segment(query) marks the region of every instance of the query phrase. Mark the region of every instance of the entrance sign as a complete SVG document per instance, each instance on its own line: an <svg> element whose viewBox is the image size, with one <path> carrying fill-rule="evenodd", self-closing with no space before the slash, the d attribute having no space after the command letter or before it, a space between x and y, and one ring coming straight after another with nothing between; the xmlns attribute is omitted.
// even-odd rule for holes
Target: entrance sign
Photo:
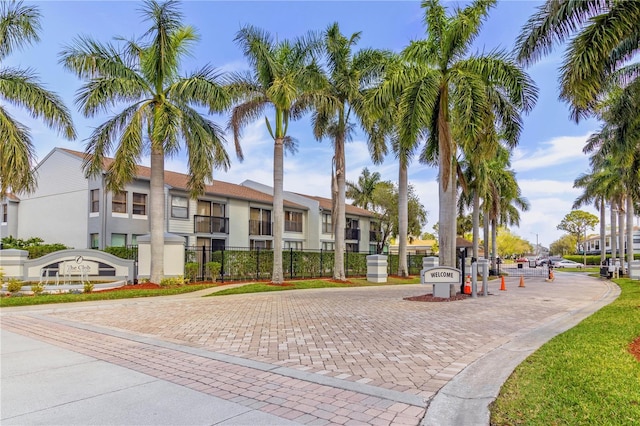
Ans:
<svg viewBox="0 0 640 426"><path fill-rule="evenodd" d="M433 297L449 298L456 293L456 286L460 285L461 281L461 271L457 268L442 266L429 267L422 270L421 283L433 285Z"/></svg>
<svg viewBox="0 0 640 426"><path fill-rule="evenodd" d="M447 267L436 267L424 270L424 276L423 280L425 284L446 283L460 283L461 271L455 268Z"/></svg>

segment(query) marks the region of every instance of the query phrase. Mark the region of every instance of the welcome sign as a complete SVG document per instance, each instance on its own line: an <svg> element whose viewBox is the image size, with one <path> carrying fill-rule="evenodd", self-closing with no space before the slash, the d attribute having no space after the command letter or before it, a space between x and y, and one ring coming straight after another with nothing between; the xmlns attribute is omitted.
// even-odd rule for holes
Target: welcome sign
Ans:
<svg viewBox="0 0 640 426"><path fill-rule="evenodd" d="M423 281L425 284L446 283L461 283L461 271L458 269L450 267L442 267L436 267L430 268L423 270Z"/></svg>
<svg viewBox="0 0 640 426"><path fill-rule="evenodd" d="M439 266L428 268L422 270L421 283L433 285L433 297L448 298L455 294L455 285L459 285L461 282L461 270L452 267Z"/></svg>

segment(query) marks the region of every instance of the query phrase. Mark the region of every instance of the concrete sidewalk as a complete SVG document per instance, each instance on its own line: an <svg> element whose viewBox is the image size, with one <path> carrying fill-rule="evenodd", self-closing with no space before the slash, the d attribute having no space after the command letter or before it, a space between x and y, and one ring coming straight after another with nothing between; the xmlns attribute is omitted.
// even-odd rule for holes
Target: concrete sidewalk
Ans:
<svg viewBox="0 0 640 426"><path fill-rule="evenodd" d="M2 383L0 400L1 420L2 425L222 425L275 425L298 424L276 416L141 373L11 332L0 330L2 356L1 379Z"/></svg>
<svg viewBox="0 0 640 426"><path fill-rule="evenodd" d="M428 293L426 286L412 285L340 289L326 289L205 298L180 297L116 300L103 302L1 309L0 314L1 391L0 416L1 424L97 424L102 425L163 424L304 424L387 425L394 424L463 425L488 424L488 406L513 368L548 339L569 328L618 296L618 286L580 274L562 273L554 283L527 281L527 288L519 288L516 279L507 282L508 292L498 292L499 282L490 283L490 297L447 303L407 302L404 297Z"/></svg>

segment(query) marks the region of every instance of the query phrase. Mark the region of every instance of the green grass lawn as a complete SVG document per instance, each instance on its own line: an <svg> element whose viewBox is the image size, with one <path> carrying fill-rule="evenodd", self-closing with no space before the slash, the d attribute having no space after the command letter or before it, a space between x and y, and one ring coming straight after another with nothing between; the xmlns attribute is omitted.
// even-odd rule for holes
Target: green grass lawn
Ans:
<svg viewBox="0 0 640 426"><path fill-rule="evenodd" d="M172 287L157 289L128 290L75 294L66 293L62 294L40 295L35 296L5 297L0 297L0 307L23 306L58 303L81 302L85 301L108 300L162 296L180 294L201 290L206 288L215 287L214 285L188 285L190 286Z"/></svg>
<svg viewBox="0 0 640 426"><path fill-rule="evenodd" d="M640 362L629 353L629 344L640 336L640 286L636 280L620 279L615 281L622 289L622 293L618 299L586 319L577 326L554 338L525 360L505 383L498 397L491 407L491 425L640 425Z"/></svg>
<svg viewBox="0 0 640 426"><path fill-rule="evenodd" d="M0 297L0 307L23 306L46 304L119 299L162 296L186 293L218 286L209 284L210 285L193 285L155 289L128 290L75 294L63 294L31 296L27 295L18 297ZM226 289L211 295L239 294L272 291L335 287L356 287L361 286L384 285L367 282L365 278L349 278L348 283L337 283L327 280L288 281L284 286L271 285L264 283L247 284L240 287ZM395 277L389 277L387 284L410 284L419 283L419 277L412 277L404 279Z"/></svg>
<svg viewBox="0 0 640 426"><path fill-rule="evenodd" d="M406 279L394 277L389 277L386 284L378 284L369 282L364 278L349 278L347 283L340 283L327 280L310 280L285 282L282 286L265 283L259 283L249 284L242 286L223 290L210 294L210 296L219 296L235 294L241 294L263 292L282 291L321 288L331 288L350 287L369 286L395 284L415 284L420 282L420 277L411 277Z"/></svg>
<svg viewBox="0 0 640 426"><path fill-rule="evenodd" d="M598 273L599 275L600 268L596 266L588 266L584 268L555 268L553 269L554 273L557 272L577 272L594 273Z"/></svg>

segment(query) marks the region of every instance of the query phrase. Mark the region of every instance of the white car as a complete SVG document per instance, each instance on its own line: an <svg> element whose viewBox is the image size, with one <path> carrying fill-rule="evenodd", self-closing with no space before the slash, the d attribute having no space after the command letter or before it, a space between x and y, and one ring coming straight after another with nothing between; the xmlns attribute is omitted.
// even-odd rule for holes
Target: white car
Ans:
<svg viewBox="0 0 640 426"><path fill-rule="evenodd" d="M573 261L572 260L562 259L563 260L553 262L553 267L556 268L584 268L584 264Z"/></svg>

